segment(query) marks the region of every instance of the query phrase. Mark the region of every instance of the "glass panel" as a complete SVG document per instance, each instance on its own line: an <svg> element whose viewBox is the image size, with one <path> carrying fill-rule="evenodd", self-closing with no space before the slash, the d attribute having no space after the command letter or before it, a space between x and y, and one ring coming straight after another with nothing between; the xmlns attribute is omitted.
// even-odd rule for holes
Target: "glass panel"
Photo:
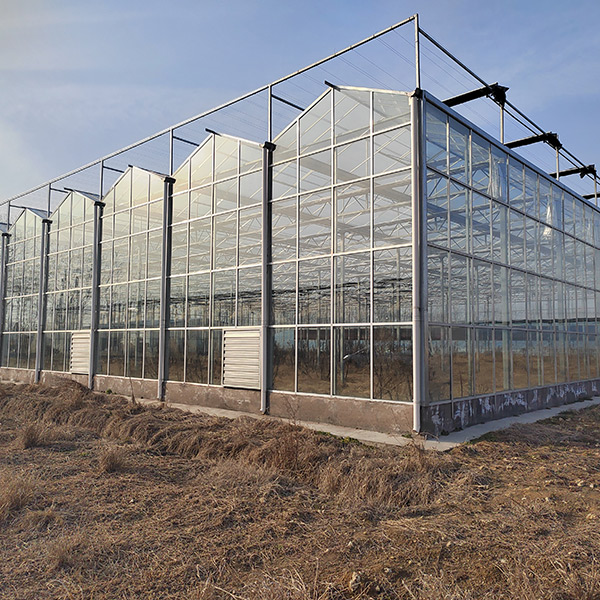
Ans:
<svg viewBox="0 0 600 600"><path fill-rule="evenodd" d="M448 252L431 247L428 247L428 314L430 322L449 323L449 280L450 256Z"/></svg>
<svg viewBox="0 0 600 600"><path fill-rule="evenodd" d="M278 163L289 159L297 155L298 142L297 127L296 123L294 123L275 138L275 143L276 147L273 153L273 162Z"/></svg>
<svg viewBox="0 0 600 600"><path fill-rule="evenodd" d="M335 368L336 372L335 387L335 394L342 396L370 398L370 336L368 328L341 327L335 329Z"/></svg>
<svg viewBox="0 0 600 600"><path fill-rule="evenodd" d="M114 285L112 288L111 303L112 301L111 318L111 328L125 328L126 324L127 302L127 284L122 284L120 285Z"/></svg>
<svg viewBox="0 0 600 600"><path fill-rule="evenodd" d="M336 251L343 252L370 248L371 244L370 220L370 200L369 181L339 187L335 189L336 206Z"/></svg>
<svg viewBox="0 0 600 600"><path fill-rule="evenodd" d="M207 186L190 192L190 218L192 219L208 215L212 209L212 192L213 186Z"/></svg>
<svg viewBox="0 0 600 600"><path fill-rule="evenodd" d="M411 182L409 177L400 174L374 178L373 243L374 247L409 243L412 239L412 215Z"/></svg>
<svg viewBox="0 0 600 600"><path fill-rule="evenodd" d="M329 146L331 143L331 91L329 91L300 118L300 152L304 154L316 150Z"/></svg>
<svg viewBox="0 0 600 600"><path fill-rule="evenodd" d="M510 330L504 329L495 329L495 388L497 392L511 389L511 334Z"/></svg>
<svg viewBox="0 0 600 600"><path fill-rule="evenodd" d="M127 335L128 341L128 367L126 373L127 377L141 378L142 374L143 352L144 348L143 339L143 331L129 331Z"/></svg>
<svg viewBox="0 0 600 600"><path fill-rule="evenodd" d="M412 330L408 327L373 327L373 389L374 398L387 400L412 402L413 398L412 336Z"/></svg>
<svg viewBox="0 0 600 600"><path fill-rule="evenodd" d="M214 187L215 201L215 212L221 212L237 208L238 204L237 196L238 192L238 179L232 179L216 184Z"/></svg>
<svg viewBox="0 0 600 600"><path fill-rule="evenodd" d="M212 320L212 325L220 325L231 326L235 324L236 270L230 270L228 271L216 272L212 274L213 280L212 295L213 299Z"/></svg>
<svg viewBox="0 0 600 600"><path fill-rule="evenodd" d="M115 376L123 376L125 363L124 341L125 331L110 332L109 373L109 374Z"/></svg>
<svg viewBox="0 0 600 600"><path fill-rule="evenodd" d="M214 177L215 181L236 175L238 171L238 141L228 138L219 136L215 137L213 136L215 148L215 173ZM206 182L203 178L202 183Z"/></svg>
<svg viewBox="0 0 600 600"><path fill-rule="evenodd" d="M471 182L474 189L491 195L490 182L490 144L477 135L473 133L471 144L472 144L471 155L472 171Z"/></svg>
<svg viewBox="0 0 600 600"><path fill-rule="evenodd" d="M399 169L411 166L411 131L410 127L406 126L398 129L394 130L374 136L374 173L376 174Z"/></svg>
<svg viewBox="0 0 600 600"><path fill-rule="evenodd" d="M452 327L452 399L466 397L472 395L473 391L473 371L472 348L472 329L464 327Z"/></svg>
<svg viewBox="0 0 600 600"><path fill-rule="evenodd" d="M336 180L337 183L349 181L369 175L370 155L369 147L370 139L364 139L352 143L337 147L335 150Z"/></svg>
<svg viewBox="0 0 600 600"><path fill-rule="evenodd" d="M188 250L187 246L188 236L188 225L186 223L182 225L174 225L172 229L171 246L171 275L177 275L187 272L187 262Z"/></svg>
<svg viewBox="0 0 600 600"><path fill-rule="evenodd" d="M211 232L211 218L191 222L189 234L189 266L188 268L189 272L203 271L210 269Z"/></svg>
<svg viewBox="0 0 600 600"><path fill-rule="evenodd" d="M184 356L185 332L181 330L170 330L168 338L169 342L168 361L168 379L171 381L184 381Z"/></svg>
<svg viewBox="0 0 600 600"><path fill-rule="evenodd" d="M186 381L197 383L208 383L208 362L209 330L192 330L187 332L186 359Z"/></svg>
<svg viewBox="0 0 600 600"><path fill-rule="evenodd" d="M298 330L298 391L303 392L321 394L330 394L330 328L303 328Z"/></svg>
<svg viewBox="0 0 600 600"><path fill-rule="evenodd" d="M512 330L512 353L513 375L513 389L523 389L528 387L528 363L527 340L527 332L520 330Z"/></svg>
<svg viewBox="0 0 600 600"><path fill-rule="evenodd" d="M555 337L554 332L549 331L545 331L542 333L543 365L543 373L544 385L552 385L556 383L555 366Z"/></svg>
<svg viewBox="0 0 600 600"><path fill-rule="evenodd" d="M262 209L259 207L250 209L240 210L239 215L239 239L238 243L239 249L239 253L238 264L241 266L260 262L261 258L262 240Z"/></svg>
<svg viewBox="0 0 600 600"><path fill-rule="evenodd" d="M262 202L262 179L263 177L262 170L240 177L240 207L248 206Z"/></svg>
<svg viewBox="0 0 600 600"><path fill-rule="evenodd" d="M365 135L369 133L370 125L370 99L371 93L367 91L334 90L334 99L335 125L334 129L335 139L335 143L339 143Z"/></svg>
<svg viewBox="0 0 600 600"><path fill-rule="evenodd" d="M144 336L145 346L144 369L144 378L149 379L157 379L158 375L159 343L159 332L155 330L146 331Z"/></svg>
<svg viewBox="0 0 600 600"><path fill-rule="evenodd" d="M300 191L304 192L331 185L331 151L327 150L300 159Z"/></svg>
<svg viewBox="0 0 600 600"><path fill-rule="evenodd" d="M313 324L330 322L331 282L331 258L326 258L299 262L298 304L299 308L299 323ZM287 314L292 317L292 295L288 294ZM292 269L287 268L288 279L279 283L291 284ZM292 319L285 322L293 322Z"/></svg>
<svg viewBox="0 0 600 600"><path fill-rule="evenodd" d="M482 394L489 394L494 392L494 332L490 329L475 329L474 368L474 393L477 395Z"/></svg>
<svg viewBox="0 0 600 600"><path fill-rule="evenodd" d="M469 147L469 133L468 129L453 119L449 117L449 173L451 177L465 184L469 183L469 160L470 156Z"/></svg>
<svg viewBox="0 0 600 600"><path fill-rule="evenodd" d="M237 231L237 213L233 213L218 216L214 218L214 241L213 239L214 248L213 252L214 268L220 268L236 265L237 243L236 235Z"/></svg>
<svg viewBox="0 0 600 600"><path fill-rule="evenodd" d="M371 257L370 252L350 255L335 257L335 264L336 280L335 291L336 323L357 323L370 321L370 291Z"/></svg>
<svg viewBox="0 0 600 600"><path fill-rule="evenodd" d="M202 185L211 181L212 177L213 144L214 136L211 136L194 154L190 159L191 171L191 188ZM219 173L226 171L231 168L235 169L235 160L232 159L228 165L227 160L227 154L222 152L223 148L219 147L219 156L220 166Z"/></svg>
<svg viewBox="0 0 600 600"><path fill-rule="evenodd" d="M375 132L383 130L395 125L406 123L410 122L410 109L408 96L401 94L379 92L375 91L373 95L374 129Z"/></svg>
<svg viewBox="0 0 600 600"><path fill-rule="evenodd" d="M428 388L430 401L435 402L450 399L450 361L449 328L445 327L428 327Z"/></svg>
<svg viewBox="0 0 600 600"><path fill-rule="evenodd" d="M300 197L300 214L299 233L300 257L328 254L331 252L331 199L329 190L312 194Z"/></svg>
<svg viewBox="0 0 600 600"><path fill-rule="evenodd" d="M147 234L144 233L131 237L130 256L130 272L129 276L130 280L144 279L146 275L147 239Z"/></svg>
<svg viewBox="0 0 600 600"><path fill-rule="evenodd" d="M471 229L468 196L468 189L451 181L449 188L449 207L450 229L450 244L452 249L458 249L464 252L468 252L468 234Z"/></svg>
<svg viewBox="0 0 600 600"><path fill-rule="evenodd" d="M273 167L272 173L272 198L276 199L297 193L297 165L296 160Z"/></svg>
<svg viewBox="0 0 600 600"><path fill-rule="evenodd" d="M210 273L195 275L190 275L188 279L188 299L187 303L188 313L187 323L188 327L205 326L209 325Z"/></svg>
<svg viewBox="0 0 600 600"><path fill-rule="evenodd" d="M271 204L272 222L272 236L271 253L273 261L296 257L296 226L297 216L296 197L276 202Z"/></svg>
<svg viewBox="0 0 600 600"><path fill-rule="evenodd" d="M278 328L271 330L272 364L272 389L288 391L295 391L295 332L293 328Z"/></svg>
<svg viewBox="0 0 600 600"><path fill-rule="evenodd" d="M428 242L438 244L445 247L449 245L448 185L448 179L439 176L432 171L428 171L427 178L427 238Z"/></svg>
<svg viewBox="0 0 600 600"><path fill-rule="evenodd" d="M260 325L261 321L261 268L240 269L238 273L238 292L237 323L238 326L253 326Z"/></svg>
<svg viewBox="0 0 600 600"><path fill-rule="evenodd" d="M490 187L488 192L493 198L505 201L507 200L507 156L503 151L498 149L496 146L492 146L491 151Z"/></svg>
<svg viewBox="0 0 600 600"><path fill-rule="evenodd" d="M256 170L260 170L262 168L263 160L263 149L258 145L242 142L240 144L240 172L243 173Z"/></svg>
<svg viewBox="0 0 600 600"><path fill-rule="evenodd" d="M210 383L216 385L221 385L222 379L222 330L213 330L211 333L211 364Z"/></svg>
<svg viewBox="0 0 600 600"><path fill-rule="evenodd" d="M426 149L427 165L432 167L444 173L447 173L448 154L447 149L447 118L445 114L431 104L427 103L426 108Z"/></svg>
<svg viewBox="0 0 600 600"><path fill-rule="evenodd" d="M471 274L470 270L471 264L471 259L457 254L452 254L451 259L450 288L450 301L452 322L457 323L471 323Z"/></svg>
<svg viewBox="0 0 600 600"><path fill-rule="evenodd" d="M374 311L373 321L380 322L412 321L412 251L411 247L399 248L374 252L374 287L373 291Z"/></svg>
<svg viewBox="0 0 600 600"><path fill-rule="evenodd" d="M296 296L296 263L285 263L272 266L272 283L271 306L271 322L274 324L295 324Z"/></svg>
<svg viewBox="0 0 600 600"><path fill-rule="evenodd" d="M172 223L174 224L188 220L190 217L189 213L190 197L189 193L184 193L182 194L174 195L172 199Z"/></svg>
<svg viewBox="0 0 600 600"><path fill-rule="evenodd" d="M160 318L160 280L156 279L157 280L151 280L146 282L146 318L145 327L158 327Z"/></svg>
<svg viewBox="0 0 600 600"><path fill-rule="evenodd" d="M170 280L170 327L183 327L185 323L186 295L186 277L177 277Z"/></svg>

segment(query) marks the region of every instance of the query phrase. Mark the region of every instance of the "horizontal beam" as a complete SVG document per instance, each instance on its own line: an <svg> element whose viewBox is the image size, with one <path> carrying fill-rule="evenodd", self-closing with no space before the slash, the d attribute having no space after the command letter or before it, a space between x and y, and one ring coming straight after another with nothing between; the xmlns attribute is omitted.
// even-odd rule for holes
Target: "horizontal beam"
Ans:
<svg viewBox="0 0 600 600"><path fill-rule="evenodd" d="M498 84L499 83L493 83L450 98L444 101L444 104L449 107L455 106L477 99L484 97L490 97L498 103L502 105L506 102L506 93L509 88Z"/></svg>
<svg viewBox="0 0 600 600"><path fill-rule="evenodd" d="M546 132L539 134L530 136L509 142L505 143L505 146L512 149L541 142L545 142L556 150L560 150L563 147L559 140L558 134L551 132Z"/></svg>
<svg viewBox="0 0 600 600"><path fill-rule="evenodd" d="M296 104L281 97L272 93L271 95L272 99L278 100L280 102L298 110L298 111L303 112L305 109Z"/></svg>
<svg viewBox="0 0 600 600"><path fill-rule="evenodd" d="M596 174L596 169L594 164L576 167L560 171L558 173L551 173L550 176L556 178L557 176L560 177L578 174L582 180L587 174L591 175L595 177L597 173Z"/></svg>

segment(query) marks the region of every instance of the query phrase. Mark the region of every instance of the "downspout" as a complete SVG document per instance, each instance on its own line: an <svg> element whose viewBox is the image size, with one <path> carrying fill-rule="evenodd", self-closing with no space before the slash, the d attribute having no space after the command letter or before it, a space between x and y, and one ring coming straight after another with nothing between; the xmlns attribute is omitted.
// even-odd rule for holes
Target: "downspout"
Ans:
<svg viewBox="0 0 600 600"><path fill-rule="evenodd" d="M105 203L98 201L94 201L94 230L93 253L92 281L91 318L90 341L90 357L88 377L88 388L93 389L98 362L97 358L98 354L98 340L100 297L101 257L101 250L103 215Z"/></svg>
<svg viewBox="0 0 600 600"><path fill-rule="evenodd" d="M263 168L262 172L263 180L262 208L261 263L261 286L262 290L261 303L261 371L260 383L261 401L260 412L267 415L269 411L268 395L270 366L269 354L270 350L269 339L269 331L268 327L270 318L271 290L268 267L271 253L271 233L270 202L272 194L272 155L275 145L266 141L263 145Z"/></svg>
<svg viewBox="0 0 600 600"><path fill-rule="evenodd" d="M412 269L413 287L412 296L413 308L412 312L413 328L413 430L417 433L421 433L421 418L422 408L426 402L426 348L427 298L426 294L427 272L426 224L424 215L426 199L425 194L425 176L423 110L423 91L417 88L410 98L411 120L411 177L412 199Z"/></svg>
<svg viewBox="0 0 600 600"><path fill-rule="evenodd" d="M42 227L40 249L40 268L38 298L38 320L37 329L35 370L34 379L35 383L39 383L43 364L43 335L45 327L46 305L47 270L48 264L49 234L49 228L52 221L48 219L42 219Z"/></svg>
<svg viewBox="0 0 600 600"><path fill-rule="evenodd" d="M165 386L168 376L168 324L170 312L170 277L172 249L171 245L172 233L171 229L172 219L172 196L175 179L171 177L164 177L162 238L161 271L160 306L159 341L158 380L157 398L164 401L165 395Z"/></svg>

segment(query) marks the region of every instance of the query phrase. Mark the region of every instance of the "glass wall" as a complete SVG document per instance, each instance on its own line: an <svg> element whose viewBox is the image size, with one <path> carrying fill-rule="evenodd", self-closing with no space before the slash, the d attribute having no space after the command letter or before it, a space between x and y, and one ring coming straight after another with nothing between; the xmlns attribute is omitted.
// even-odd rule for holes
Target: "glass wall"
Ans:
<svg viewBox="0 0 600 600"><path fill-rule="evenodd" d="M428 102L426 112L428 283L428 367L429 401L441 401L599 377L596 305L600 305L600 213L549 178L540 174Z"/></svg>
<svg viewBox="0 0 600 600"><path fill-rule="evenodd" d="M221 385L222 333L224 327L261 326L261 309L262 149L259 144L212 134L174 174L175 180L173 198L169 358L168 379Z"/></svg>
<svg viewBox="0 0 600 600"><path fill-rule="evenodd" d="M44 370L68 372L70 367L71 332L91 328L91 308L94 230L94 200L76 192L70 192L52 215L49 238L48 270L46 304L46 318L44 334Z"/></svg>
<svg viewBox="0 0 600 600"><path fill-rule="evenodd" d="M2 344L2 366L29 369L35 369L38 317L38 304L40 276L40 263L42 220L45 215L37 211L26 209L20 215L9 230L10 235L7 246L5 306L4 330Z"/></svg>
<svg viewBox="0 0 600 600"><path fill-rule="evenodd" d="M163 177L138 168L129 168L103 199L105 206L102 219L99 331L99 355L98 374L154 379L158 377L158 335L160 312L160 278L161 272L164 183Z"/></svg>
<svg viewBox="0 0 600 600"><path fill-rule="evenodd" d="M407 94L336 88L324 94L273 142L277 145L273 155L273 190L271 206L271 311L272 383L275 390L405 401L412 401L412 353L411 306L412 296L411 203L411 143L409 103Z"/></svg>

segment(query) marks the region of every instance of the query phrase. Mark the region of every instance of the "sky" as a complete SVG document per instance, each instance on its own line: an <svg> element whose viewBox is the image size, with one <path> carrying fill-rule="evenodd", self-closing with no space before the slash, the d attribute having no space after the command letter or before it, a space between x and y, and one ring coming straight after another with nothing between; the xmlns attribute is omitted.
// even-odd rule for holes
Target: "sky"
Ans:
<svg viewBox="0 0 600 600"><path fill-rule="evenodd" d="M484 79L509 86L509 99L545 129L558 132L564 145L584 162L600 164L598 108L600 104L600 2L546 0L482 2L478 0L308 0L291 2L287 0L141 0L88 2L77 0L0 0L0 201L17 194L219 104L279 78L418 12L422 27ZM402 61L397 56L398 64L387 64L385 72L393 76ZM435 62L429 75L436 76Z"/></svg>

